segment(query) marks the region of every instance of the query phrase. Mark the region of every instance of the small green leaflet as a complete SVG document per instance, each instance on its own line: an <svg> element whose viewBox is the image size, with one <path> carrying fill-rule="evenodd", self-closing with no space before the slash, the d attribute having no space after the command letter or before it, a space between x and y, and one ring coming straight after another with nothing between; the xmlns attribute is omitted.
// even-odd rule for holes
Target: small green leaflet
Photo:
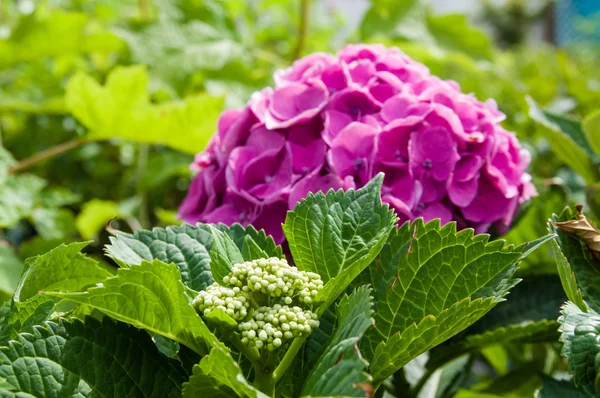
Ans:
<svg viewBox="0 0 600 398"><path fill-rule="evenodd" d="M212 247L210 252L211 262L211 270L214 278L218 283L223 283L223 278L229 274L234 264L240 264L244 262L244 259L241 252L231 238L225 233L213 226L209 225L213 238Z"/></svg>
<svg viewBox="0 0 600 398"><path fill-rule="evenodd" d="M241 370L230 354L220 348L213 348L209 355L204 357L198 365L194 366L193 373L188 382L184 383L183 398L195 398L199 397L206 398L225 398L229 397L234 398L240 397L247 398L267 398L267 396L250 385L243 375Z"/></svg>
<svg viewBox="0 0 600 398"><path fill-rule="evenodd" d="M303 387L302 395L321 396L333 396L364 397L366 391L370 391L371 376L365 372L368 364L362 357L358 349L358 342L366 330L373 325L371 291L368 287L359 287L349 296L345 295L340 301L337 310L337 317L339 323L325 350L314 366L307 378Z"/></svg>
<svg viewBox="0 0 600 398"><path fill-rule="evenodd" d="M296 265L300 270L318 273L325 284L317 300L323 302L317 311L320 315L335 300L354 279L378 254L397 220L395 214L387 204L382 204L380 193L384 175L380 173L362 188L356 191L331 190L327 193L310 194L296 205L293 211L288 212L283 228Z"/></svg>
<svg viewBox="0 0 600 398"><path fill-rule="evenodd" d="M36 295L41 291L50 290L57 290L62 292L77 291L93 285L113 275L107 269L100 266L98 262L79 252L91 242L77 242L66 245L62 244L46 254L27 259L25 263L25 270L15 291L15 301L24 302Z"/></svg>
<svg viewBox="0 0 600 398"><path fill-rule="evenodd" d="M183 383L188 375L177 361L169 360L160 353L147 333L134 327L106 318L101 322L89 317L83 321L75 319L68 321L61 319L58 323L46 322L44 326L35 326L32 334L25 333L20 335L6 347L0 348L0 378L5 379L20 396L30 396L54 398L75 396L180 397ZM23 367L27 367L27 372L23 372Z"/></svg>
<svg viewBox="0 0 600 398"><path fill-rule="evenodd" d="M101 285L78 293L46 292L50 295L66 299L95 308L118 320L166 337L185 345L202 355L208 353L210 347L222 346L218 339L213 335L190 304L190 300L185 291L178 268L172 264L166 264L158 260L151 262L144 261L139 265L119 269L116 276L106 279Z"/></svg>

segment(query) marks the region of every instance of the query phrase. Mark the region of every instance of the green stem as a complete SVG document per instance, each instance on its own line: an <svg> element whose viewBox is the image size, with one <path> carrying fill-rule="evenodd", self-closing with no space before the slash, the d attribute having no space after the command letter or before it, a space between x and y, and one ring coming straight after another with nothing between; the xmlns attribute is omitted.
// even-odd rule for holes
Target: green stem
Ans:
<svg viewBox="0 0 600 398"><path fill-rule="evenodd" d="M277 381L274 376L274 369L278 359L278 355L276 351L270 352L263 350L261 354L258 366L254 366L255 376L254 385L264 393L273 398L275 391L275 386Z"/></svg>
<svg viewBox="0 0 600 398"><path fill-rule="evenodd" d="M143 178L147 170L148 160L150 148L149 144L143 143L139 145L138 154L137 174L138 182L137 181L138 189L138 194L140 198L139 218L139 223L142 227L149 228L150 226L148 203L148 195L142 184Z"/></svg>
<svg viewBox="0 0 600 398"><path fill-rule="evenodd" d="M405 374L403 368L395 372L393 376L393 383L396 397L402 397L409 396L410 389L410 385L406 379Z"/></svg>
<svg viewBox="0 0 600 398"><path fill-rule="evenodd" d="M292 343L290 347L277 367L273 372L273 376L276 382L280 380L289 368L306 340L309 336L305 336L301 337L297 337Z"/></svg>
<svg viewBox="0 0 600 398"><path fill-rule="evenodd" d="M241 342L240 338L236 334L232 332L233 333L229 333L227 337L233 344L247 359L251 361L251 362L255 368L260 366L258 350L255 347L251 348Z"/></svg>
<svg viewBox="0 0 600 398"><path fill-rule="evenodd" d="M431 376L436 372L438 368L433 368L435 369L428 369L425 373L420 379L419 381L411 391L410 397L414 398L418 397L419 394L422 389Z"/></svg>
<svg viewBox="0 0 600 398"><path fill-rule="evenodd" d="M78 138L73 140L60 144L33 155L27 158L22 160L9 168L8 171L10 173L15 173L34 165L42 161L56 156L82 145L88 141L83 138Z"/></svg>
<svg viewBox="0 0 600 398"><path fill-rule="evenodd" d="M310 6L311 0L300 0L300 21L298 31L298 40L295 48L292 54L293 61L300 58L303 52L305 45L307 35L308 31L309 20Z"/></svg>

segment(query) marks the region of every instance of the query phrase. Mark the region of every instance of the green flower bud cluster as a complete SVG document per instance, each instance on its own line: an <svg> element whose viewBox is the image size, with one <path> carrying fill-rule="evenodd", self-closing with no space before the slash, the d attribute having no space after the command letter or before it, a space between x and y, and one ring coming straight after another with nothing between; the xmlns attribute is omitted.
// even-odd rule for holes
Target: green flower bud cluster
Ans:
<svg viewBox="0 0 600 398"><path fill-rule="evenodd" d="M219 308L223 310L232 318L237 321L244 319L247 316L250 305L250 298L248 294L243 292L237 287L230 288L224 287L216 283L208 287L205 291L201 291L193 301L192 304L198 312L206 315L213 310Z"/></svg>
<svg viewBox="0 0 600 398"><path fill-rule="evenodd" d="M261 307L254 311L251 320L240 323L238 326L242 336L241 342L251 347L255 346L259 349L265 348L270 351L277 349L286 341L292 340L297 337L310 334L313 328L318 327L319 322L316 314L307 310L303 310L298 306L291 307L284 305L277 304L272 307Z"/></svg>
<svg viewBox="0 0 600 398"><path fill-rule="evenodd" d="M197 295L192 304L200 314L205 315L218 308L222 309L232 318L238 322L238 331L241 335L240 341L247 346L272 351L280 347L286 342L300 336L306 336L319 325L318 317L310 309L323 285L320 276L315 273L300 271L290 266L285 259L267 258L233 265L231 273L223 278L223 284L215 283Z"/></svg>
<svg viewBox="0 0 600 398"><path fill-rule="evenodd" d="M302 303L311 304L315 299L318 293L324 286L319 274L301 271L289 266L285 259L273 258L268 259L261 259L234 265L231 274L224 278L224 283L239 287L244 292L260 292L271 297L284 297L284 302L288 305L292 303L292 298L297 297L298 302Z"/></svg>

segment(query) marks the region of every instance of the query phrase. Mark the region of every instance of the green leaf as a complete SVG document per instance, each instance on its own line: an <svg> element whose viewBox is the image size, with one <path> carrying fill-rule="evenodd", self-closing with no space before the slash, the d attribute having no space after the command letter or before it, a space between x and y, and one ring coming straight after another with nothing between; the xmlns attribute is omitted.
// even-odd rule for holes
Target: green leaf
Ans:
<svg viewBox="0 0 600 398"><path fill-rule="evenodd" d="M562 380L557 380L544 374L540 374L543 382L542 386L535 396L537 398L561 398L565 397L574 398L587 398L589 396L576 388L572 381Z"/></svg>
<svg viewBox="0 0 600 398"><path fill-rule="evenodd" d="M23 274L15 292L15 301L23 302L36 295L39 291L52 290L60 290L61 292L78 291L102 281L112 275L108 270L99 266L98 262L78 252L90 243L88 242L79 242L66 245L63 244L43 255L28 259L25 264L26 268Z"/></svg>
<svg viewBox="0 0 600 398"><path fill-rule="evenodd" d="M75 221L75 226L83 239L94 239L98 234L107 224L110 220L121 215L121 212L117 203L112 201L94 199L82 205L82 208Z"/></svg>
<svg viewBox="0 0 600 398"><path fill-rule="evenodd" d="M90 130L87 138L94 140L103 140L115 138L127 139L139 142L162 144L187 153L193 154L203 150L213 132L223 105L223 99L202 94L187 98L184 102L175 102L156 105L152 104L148 97L148 76L143 66L117 67L109 75L105 86L100 86L91 76L80 73L74 76L68 83L66 93L66 102L70 112Z"/></svg>
<svg viewBox="0 0 600 398"><path fill-rule="evenodd" d="M56 397L79 396L177 397L181 395L181 386L186 377L186 373L176 361L169 360L158 351L147 333L133 327L105 318L102 323L92 318L86 318L83 322L74 318L71 322L61 319L59 323L47 322L45 327L36 326L31 334L20 334L16 341L11 341L8 347L0 348L0 377L5 378L15 390L21 392L18 396Z"/></svg>
<svg viewBox="0 0 600 398"><path fill-rule="evenodd" d="M584 311L588 306L597 312L600 311L600 275L597 270L598 268L598 263L592 255L586 244L576 236L558 228L549 223L548 226L549 231L558 235L554 239L553 246L556 256L559 273L564 288L568 298ZM567 207L563 211L559 217L553 214L551 221L567 221L573 219L576 214L572 209Z"/></svg>
<svg viewBox="0 0 600 398"><path fill-rule="evenodd" d="M23 269L23 265L19 258L14 253L10 246L2 244L0 244L0 303L11 297L19 281Z"/></svg>
<svg viewBox="0 0 600 398"><path fill-rule="evenodd" d="M31 219L34 226L39 235L45 239L57 239L77 235L74 226L75 218L72 211L67 209L57 208L38 207L32 210Z"/></svg>
<svg viewBox="0 0 600 398"><path fill-rule="evenodd" d="M435 348L431 352L427 367L434 369L450 359L471 351L480 350L491 345L512 342L552 342L558 340L558 323L556 322L561 306L566 300L559 278L554 275L527 276L527 278L511 290L508 300L498 305L482 318L463 332L446 343Z"/></svg>
<svg viewBox="0 0 600 398"><path fill-rule="evenodd" d="M46 181L36 176L26 174L24 175L9 175L4 183L0 185L0 228L8 228L17 224L20 220L29 216L36 204L36 200L42 190L46 185Z"/></svg>
<svg viewBox="0 0 600 398"><path fill-rule="evenodd" d="M588 313L582 312L577 306L568 301L562 309L562 315L558 320L561 325L560 329L561 335L560 340L563 344L562 355L566 357L568 365L569 371L573 375L573 379L576 386L583 389L588 394L595 395L600 393L600 363L597 359L600 349L600 344L598 340L600 333L600 315L592 311Z"/></svg>
<svg viewBox="0 0 600 398"><path fill-rule="evenodd" d="M121 41L115 36L105 31L87 28L89 17L82 13L55 10L51 12L37 11L31 15L21 18L18 24L13 30L9 38L0 41L0 68L4 68L12 64L25 61L32 61L43 57L62 56L91 51L98 53L106 53L120 50L123 46Z"/></svg>
<svg viewBox="0 0 600 398"><path fill-rule="evenodd" d="M261 249L255 241L248 235L244 239L244 241L241 253L243 259L247 261L251 261L256 259L267 258L269 257L267 253Z"/></svg>
<svg viewBox="0 0 600 398"><path fill-rule="evenodd" d="M600 110L598 110L586 116L582 123L583 131L587 140L592 148L599 157L600 155Z"/></svg>
<svg viewBox="0 0 600 398"><path fill-rule="evenodd" d="M212 245L212 235L209 228L201 224L194 226L184 224L180 226L173 226L165 228L155 228L150 231L142 230L129 234L114 230L114 236L110 238L111 244L106 247L107 255L124 267L141 264L143 260L150 261L157 259L165 263L174 263L180 271L183 282L191 288L197 291L203 290L214 282L210 268L210 259L209 252Z"/></svg>
<svg viewBox="0 0 600 398"><path fill-rule="evenodd" d="M320 396L338 396L358 397L365 396L365 392L369 389L370 376L364 371L369 364L362 357L358 349L358 343L367 329L373 325L371 291L368 287L359 287L349 296L345 295L339 302L337 310L337 317L339 323L326 349L315 365L305 381L302 392L303 395Z"/></svg>
<svg viewBox="0 0 600 398"><path fill-rule="evenodd" d="M9 308L4 321L0 323L0 346L4 345L11 339L16 338L18 334L24 332L31 333L34 326L41 325L44 321L48 320L54 309L58 301L57 299L44 295L36 295L22 303L11 300Z"/></svg>
<svg viewBox="0 0 600 398"><path fill-rule="evenodd" d="M367 332L364 347L367 358L372 358L371 370L376 382L381 382L415 357L437 345L461 331L473 323L495 306L518 281L513 278L519 261L542 244L549 240L551 236L517 247L504 245L503 241L488 242L489 235L473 235L473 230L467 229L457 232L455 223L449 223L441 227L438 219L424 224L421 218L411 223L406 223L392 234L376 262L361 275L360 283L371 282L375 292L375 317L376 327Z"/></svg>
<svg viewBox="0 0 600 398"><path fill-rule="evenodd" d="M77 293L49 292L47 294L90 306L101 311L111 317L118 320L169 338L187 346L200 354L207 354L210 347L222 345L210 331L190 304L190 299L186 294L179 270L174 264L166 264L158 260L152 262L144 261L139 265L119 269L116 276L106 279L101 286L91 288L84 292Z"/></svg>
<svg viewBox="0 0 600 398"><path fill-rule="evenodd" d="M218 283L223 283L223 278L229 274L234 264L240 264L244 262L242 254L232 239L225 233L213 226L209 225L213 238L210 254L211 262L211 271L214 278Z"/></svg>
<svg viewBox="0 0 600 398"><path fill-rule="evenodd" d="M589 154L582 145L581 140L573 138L578 136L571 136L561 128L567 125L562 126L557 123L556 118L552 119L547 112L544 112L533 99L527 96L527 101L529 105L529 115L540 127L542 132L547 139L557 157L583 177L588 184L597 183L599 172L592 162Z"/></svg>
<svg viewBox="0 0 600 398"><path fill-rule="evenodd" d="M207 321L225 330L232 330L238 326L238 323L232 318L221 308L217 308L208 313L204 317Z"/></svg>
<svg viewBox="0 0 600 398"><path fill-rule="evenodd" d="M193 367L193 373L188 382L184 384L183 395L184 398L194 398L198 397L209 398L229 397L234 398L240 397L251 398L266 398L267 396L256 389L248 383L238 365L233 359L229 353L219 348L213 348L209 355L203 358L198 365Z"/></svg>
<svg viewBox="0 0 600 398"><path fill-rule="evenodd" d="M247 235L256 243L261 250L265 252L266 257L271 257L284 258L282 247L275 244L274 240L271 236L267 236L263 230L257 231L251 224L245 227L238 223L233 224L230 226L220 223L215 226L216 228L227 234L234 242L243 255L245 250L249 250L244 248ZM250 261L253 259L249 257L248 258L244 257L244 261Z"/></svg>
<svg viewBox="0 0 600 398"><path fill-rule="evenodd" d="M492 60L493 43L483 30L469 23L466 15L458 14L448 14L446 15L429 15L427 18L427 24L429 31L434 37L438 45L444 49L458 52L469 55L475 58L480 58Z"/></svg>
<svg viewBox="0 0 600 398"><path fill-rule="evenodd" d="M316 311L321 314L344 290L354 279L378 254L397 219L394 212L381 202L380 192L384 174L380 173L360 190L336 191L331 190L326 194L320 193L310 194L296 205L293 211L288 212L283 229L296 265L300 270L318 273L325 284L316 300L324 303Z"/></svg>

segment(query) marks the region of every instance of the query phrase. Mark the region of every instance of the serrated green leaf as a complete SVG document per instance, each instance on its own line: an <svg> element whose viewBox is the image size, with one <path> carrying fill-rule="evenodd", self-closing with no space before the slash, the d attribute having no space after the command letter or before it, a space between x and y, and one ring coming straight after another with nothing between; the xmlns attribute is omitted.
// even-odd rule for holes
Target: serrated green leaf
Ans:
<svg viewBox="0 0 600 398"><path fill-rule="evenodd" d="M144 260L141 264L119 269L116 276L106 279L101 286L91 288L84 292L77 293L47 292L47 294L57 297L63 298L98 309L109 316L118 320L166 337L185 345L204 356L211 347L222 345L210 331L190 304L190 299L186 294L179 270L174 264L166 264L158 260L150 262Z"/></svg>
<svg viewBox="0 0 600 398"><path fill-rule="evenodd" d="M49 290L59 290L63 292L78 291L102 281L112 275L108 270L99 266L98 262L80 253L80 250L87 246L90 242L78 242L66 245L63 244L47 253L27 260L25 270L15 292L15 301L24 302L42 291Z"/></svg>
<svg viewBox="0 0 600 398"><path fill-rule="evenodd" d="M23 268L23 264L10 247L0 243L0 302L7 300L11 297L18 284Z"/></svg>
<svg viewBox="0 0 600 398"><path fill-rule="evenodd" d="M209 398L229 397L234 398L240 397L251 398L267 398L267 396L256 389L247 382L243 375L241 370L230 354L219 348L213 348L209 355L203 358L198 365L193 367L193 373L188 382L184 384L183 395L184 398L194 398L198 397Z"/></svg>
<svg viewBox="0 0 600 398"><path fill-rule="evenodd" d="M543 383L541 388L536 393L535 398L562 398L566 397L571 398L586 398L590 396L576 388L572 381L564 380L557 380L544 374L541 374L542 381Z"/></svg>
<svg viewBox="0 0 600 398"><path fill-rule="evenodd" d="M257 231L251 224L245 227L238 223L233 224L230 226L220 223L215 226L216 228L225 233L232 239L240 251L244 254L244 243L247 235L257 244L260 249L266 253L266 257L271 257L284 258L282 247L276 244L271 236L267 236L263 230ZM244 261L250 261L253 259L244 257Z"/></svg>
<svg viewBox="0 0 600 398"><path fill-rule="evenodd" d="M575 385L590 394L595 395L600 393L600 361L597 359L600 352L600 345L599 341L600 331L600 315L590 310L589 314L580 310L574 303L567 302L561 312L562 314L558 321L561 325L560 329L561 335L560 340L563 344L562 355L566 357L570 374L573 374L573 378Z"/></svg>
<svg viewBox="0 0 600 398"><path fill-rule="evenodd" d="M80 73L76 75L69 81L66 91L66 102L70 112L90 130L87 138L94 140L103 140L117 138L132 140L139 142L162 144L184 152L193 154L203 150L212 134L223 105L223 99L202 94L187 98L184 102L155 105L148 100L148 76L143 66L117 67L109 75L105 86L99 85L91 76Z"/></svg>
<svg viewBox="0 0 600 398"><path fill-rule="evenodd" d="M598 181L598 169L593 165L589 154L581 144L580 140L576 140L567 134L555 120L550 120L547 114L537 105L533 99L527 96L527 101L529 105L529 116L540 126L541 130L548 141L557 157L583 177L588 184L592 184Z"/></svg>
<svg viewBox="0 0 600 398"><path fill-rule="evenodd" d="M549 231L558 235L554 239L553 247L557 260L557 264L562 283L568 298L584 311L589 307L593 309L597 312L600 311L600 275L597 270L598 264L592 255L586 244L576 236L558 228L549 223L548 226ZM560 216L553 215L550 221L567 221L575 218L575 213L572 209L567 207L563 211Z"/></svg>
<svg viewBox="0 0 600 398"><path fill-rule="evenodd" d="M256 259L267 258L269 257L267 253L261 249L255 241L251 237L247 235L244 239L244 241L241 253L243 259L247 261L251 261Z"/></svg>
<svg viewBox="0 0 600 398"><path fill-rule="evenodd" d="M518 281L513 278L518 262L526 255L550 239L550 236L518 247L504 245L503 241L488 242L489 235L473 235L473 230L467 229L457 232L455 223L449 223L441 227L438 219L425 224L418 218L412 224L407 222L392 234L377 260L361 275L360 283L372 283L375 293L375 315L376 327L368 331L364 346L367 358L373 358L371 370L376 382L380 382L415 357L456 334L477 320L495 306Z"/></svg>
<svg viewBox="0 0 600 398"><path fill-rule="evenodd" d="M244 262L244 259L241 252L231 238L225 233L213 226L209 225L213 237L212 246L210 252L211 263L210 265L212 274L215 280L220 283L223 283L223 278L229 274L230 274L233 264L240 264Z"/></svg>
<svg viewBox="0 0 600 398"><path fill-rule="evenodd" d="M364 371L369 364L362 357L358 349L358 342L367 329L373 325L371 291L368 287L359 287L349 296L345 295L339 302L337 310L337 318L339 323L326 349L309 374L303 386L302 395L321 396L333 396L338 395L352 397L358 397L365 396L365 390L372 378Z"/></svg>
<svg viewBox="0 0 600 398"><path fill-rule="evenodd" d="M57 299L44 295L36 295L23 302L16 302L13 300L10 301L10 305L5 318L0 324L0 346L5 345L10 339L14 339L20 333L26 332L31 333L34 326L43 324L50 316L58 301Z"/></svg>
<svg viewBox="0 0 600 398"><path fill-rule="evenodd" d="M177 362L168 360L158 351L147 333L136 328L106 318L102 323L92 318L86 318L84 322L74 319L69 322L63 319L58 323L47 322L44 327L36 326L31 334L21 334L6 347L0 348L0 376L13 386L14 390L37 397L96 396L112 396L145 397L153 396L176 397L181 396L181 386L187 374Z"/></svg>
<svg viewBox="0 0 600 398"><path fill-rule="evenodd" d="M597 155L600 156L600 109L586 116L582 123L583 131L587 140Z"/></svg>
<svg viewBox="0 0 600 398"><path fill-rule="evenodd" d="M139 265L143 260L150 261L157 259L166 263L174 263L180 271L183 282L196 291L203 290L214 282L210 268L210 259L209 252L212 245L212 235L208 227L200 224L194 226L187 224L163 228L155 228L150 231L146 230L141 230L131 234L114 231L114 236L110 238L111 244L106 247L107 255L115 260L123 267L128 267L132 265Z"/></svg>
<svg viewBox="0 0 600 398"><path fill-rule="evenodd" d="M318 273L325 284L316 300L324 303L316 311L321 314L344 290L365 267L376 257L392 229L397 219L394 212L381 202L380 192L384 175L380 173L360 190L336 191L331 190L327 193L310 194L296 205L293 211L288 212L283 229L296 265L300 270Z"/></svg>

